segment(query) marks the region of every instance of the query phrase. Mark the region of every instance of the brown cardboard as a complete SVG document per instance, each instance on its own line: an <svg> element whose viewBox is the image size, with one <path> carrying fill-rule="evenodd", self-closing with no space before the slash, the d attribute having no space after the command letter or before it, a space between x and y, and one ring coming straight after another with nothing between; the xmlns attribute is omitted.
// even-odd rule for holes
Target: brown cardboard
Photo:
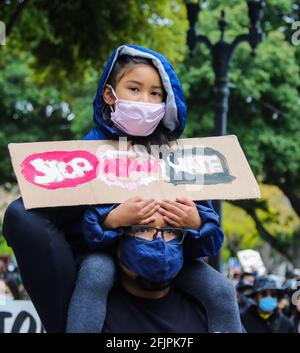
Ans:
<svg viewBox="0 0 300 353"><path fill-rule="evenodd" d="M26 143L13 143L8 145L13 166L26 209L41 207L78 205L85 204L120 203L134 196L140 196L144 198L150 198L174 200L178 195L195 201L212 199L228 200L260 198L260 190L238 141L237 137L233 135L219 137L181 139L171 145L172 149L162 153L161 159L142 154L136 146L133 154L126 155L132 144L126 141L83 141L85 140Z"/></svg>

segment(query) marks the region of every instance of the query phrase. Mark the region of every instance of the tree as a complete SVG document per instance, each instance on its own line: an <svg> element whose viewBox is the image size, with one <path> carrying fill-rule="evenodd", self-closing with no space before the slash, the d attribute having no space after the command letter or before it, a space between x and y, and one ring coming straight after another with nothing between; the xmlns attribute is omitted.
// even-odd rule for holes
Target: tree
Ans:
<svg viewBox="0 0 300 353"><path fill-rule="evenodd" d="M300 130L300 101L299 97L300 87L299 62L300 48L292 45L289 20L297 18L294 9L298 9L293 1L270 1L267 6L264 25L267 36L259 47L255 58L250 58L248 44L243 44L237 51L234 58L230 77L231 81L231 92L229 112L228 133L232 133L238 136L247 158L255 174L262 183L278 186L289 200L299 218L300 176L300 146L299 142ZM203 46L198 46L195 56L185 61L181 66L181 71L186 91L188 92L187 102L189 107L189 123L184 135L189 137L211 135L213 126L213 110L214 98L212 93L214 80L208 50ZM227 36L231 39L238 33L246 32L247 18L246 2L236 1L210 1L207 7L201 14L201 32L218 40L217 19L224 6L230 8L227 18L230 25ZM291 250L300 248L300 236L299 225L295 225L293 234L283 241L278 235L267 229L262 217L262 212L269 211L265 202L245 201L236 203L245 210L252 217L261 236L296 264L300 266L300 257L296 251ZM290 245L283 246L286 240Z"/></svg>
<svg viewBox="0 0 300 353"><path fill-rule="evenodd" d="M137 0L129 0L125 1L117 0L86 1L82 0L64 1L55 0L49 1L40 1L34 0L20 1L12 0L3 4L1 9L4 22L8 24L8 46L15 47L27 52L31 51L35 59L34 64L36 69L42 69L48 80L52 78L53 82L68 83L74 78L79 79L87 67L95 67L102 66L113 49L122 44L130 42L140 43L159 51L166 53L171 60L182 59L185 37L183 28L187 25L183 3L178 0L147 1ZM61 74L57 75L58 67Z"/></svg>
<svg viewBox="0 0 300 353"><path fill-rule="evenodd" d="M224 216L224 223L223 227L227 237L227 244L232 256L235 256L236 252L241 249L252 248L260 249L264 241L268 242L273 248L290 262L299 268L298 243L295 238L300 226L300 221L287 198L278 187L260 184L262 192L262 200L259 201L260 208L253 208L253 202L247 201L233 201L225 203Z"/></svg>

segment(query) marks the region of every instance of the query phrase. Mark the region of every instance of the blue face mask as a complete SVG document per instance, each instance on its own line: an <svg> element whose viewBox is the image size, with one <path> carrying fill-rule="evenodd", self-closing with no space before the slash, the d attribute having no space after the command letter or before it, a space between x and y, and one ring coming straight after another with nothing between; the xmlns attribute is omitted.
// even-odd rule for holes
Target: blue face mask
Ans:
<svg viewBox="0 0 300 353"><path fill-rule="evenodd" d="M169 285L173 277L179 272L183 265L183 249L181 244L177 244L171 241L165 242L162 237L157 237L152 241L137 240L131 236L125 236L121 239L120 246L120 260L122 265L136 273L140 276L140 284L146 289L162 289ZM150 284L156 284L154 286Z"/></svg>
<svg viewBox="0 0 300 353"><path fill-rule="evenodd" d="M267 313L271 313L272 312L276 309L277 305L277 298L269 296L262 298L259 301L259 308L263 311Z"/></svg>
<svg viewBox="0 0 300 353"><path fill-rule="evenodd" d="M297 289L297 283L296 279L288 279L286 283L287 288L292 289Z"/></svg>

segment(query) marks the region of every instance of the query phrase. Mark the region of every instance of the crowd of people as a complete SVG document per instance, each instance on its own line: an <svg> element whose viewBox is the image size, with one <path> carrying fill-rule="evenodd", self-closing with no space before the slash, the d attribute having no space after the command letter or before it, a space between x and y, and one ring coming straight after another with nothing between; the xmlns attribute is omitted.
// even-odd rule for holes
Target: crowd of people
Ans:
<svg viewBox="0 0 300 353"><path fill-rule="evenodd" d="M0 259L0 303L4 305L11 300L30 300L28 295L23 285L15 260L9 256L1 256Z"/></svg>
<svg viewBox="0 0 300 353"><path fill-rule="evenodd" d="M245 272L234 276L232 280L233 284L235 285L241 318L242 323L247 333L300 333L300 286L298 286L300 279L299 275L292 271L288 271L283 281L278 280L277 276L273 274L266 275L259 277L255 273Z"/></svg>

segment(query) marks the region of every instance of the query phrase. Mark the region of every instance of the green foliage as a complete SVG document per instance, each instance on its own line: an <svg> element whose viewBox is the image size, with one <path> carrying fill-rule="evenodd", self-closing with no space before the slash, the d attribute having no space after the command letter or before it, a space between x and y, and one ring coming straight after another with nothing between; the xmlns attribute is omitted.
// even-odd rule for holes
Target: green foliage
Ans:
<svg viewBox="0 0 300 353"><path fill-rule="evenodd" d="M267 231L271 234L278 240L281 245L292 244L294 240L294 238L298 236L298 229L300 229L300 222L299 218L291 206L290 202L278 188L274 186L261 185L262 197L267 203L267 208L264 210L258 210L257 213L260 220L264 225Z"/></svg>
<svg viewBox="0 0 300 353"><path fill-rule="evenodd" d="M8 246L5 240L1 235L0 237L0 255L8 255L12 256L14 255L12 249L9 247ZM0 224L1 226L1 222Z"/></svg>
<svg viewBox="0 0 300 353"><path fill-rule="evenodd" d="M260 182L281 186L297 199L300 195L300 145L299 141L300 131L300 79L299 70L300 46L293 46L291 42L291 21L298 18L293 8L294 1L268 1L263 26L267 36L258 48L256 58L251 57L249 43L242 43L237 49L234 55L230 72L230 89L228 123L228 133L237 135L253 171ZM214 79L211 63L211 56L206 46L198 44L194 56L179 64L180 76L187 94L188 123L184 133L185 137L208 136L212 135L214 124L214 105L215 99L213 91ZM266 203L265 210L259 209L257 214L265 229L277 239L281 245L291 244L299 240L299 215L295 214L291 205L286 206L287 199L278 189L264 186L263 199ZM199 16L199 29L202 34L206 35L214 42L220 38L217 22L222 9L226 9L226 19L229 24L225 37L231 42L237 34L247 33L248 20L247 15L246 2L236 1L209 1ZM226 235L223 257L227 258L240 248L259 248L261 240L253 222L246 213L230 204L224 203L224 228ZM260 207L258 203L249 201L250 208Z"/></svg>
<svg viewBox="0 0 300 353"><path fill-rule="evenodd" d="M290 37L279 27L279 23L284 24L283 14L290 13L293 1L274 2L274 6L268 2L266 17L268 24L267 36L258 48L256 58L251 57L249 45L244 42L235 52L230 73L230 93L228 123L228 134L232 133L237 135L253 170L260 180L270 184L278 184L280 179L285 178L289 175L293 183L290 187L299 195L300 155L300 146L299 142L300 130L300 95L299 54L300 46L293 46ZM213 87L214 81L208 49L202 44L197 47L194 57L186 60L179 67L181 76L184 86L188 91L187 102L189 108L188 125L185 133L186 137L201 136L210 136L213 130L213 116L214 100ZM221 9L226 8L229 25L227 36L231 41L237 34L246 33L247 29L247 19L246 2L234 1L210 1L208 6L200 13L200 29L203 34L207 34L213 40L218 40L217 22Z"/></svg>
<svg viewBox="0 0 300 353"><path fill-rule="evenodd" d="M291 206L290 202L276 186L266 185L261 184L260 187L262 193L262 197L260 205L258 205L257 214L260 221L266 230L275 237L281 246L292 245L295 240L297 241L298 234L300 227L300 223L299 218ZM223 214L223 228L226 235L225 240L225 246L223 253L223 258L226 259L231 256L235 256L237 251L250 248L259 250L263 243L252 219L244 210L239 207L239 202L230 202L232 203L225 202Z"/></svg>
<svg viewBox="0 0 300 353"><path fill-rule="evenodd" d="M61 100L60 93L54 86L46 86L41 88L36 85L34 81L34 74L28 63L32 58L29 54L17 56L10 53L8 47L4 47L1 52L0 63L0 69L2 74L0 77L0 95L2 98L0 102L0 149L1 153L0 166L0 184L14 180L8 154L7 144L13 142L28 142L54 140L71 139L70 128L70 110L67 103Z"/></svg>
<svg viewBox="0 0 300 353"><path fill-rule="evenodd" d="M10 188L9 192L5 190L6 189L0 186L0 230L2 230L2 225L3 221L4 211L10 202L17 198L19 195L18 188L16 187ZM13 251L12 250L7 244L0 232L0 255L13 255Z"/></svg>
<svg viewBox="0 0 300 353"><path fill-rule="evenodd" d="M66 1L53 0L49 1L30 0L27 4L7 41L9 46L24 51L30 51L36 59L34 63L36 70L46 73L48 78L54 83L67 84L72 79L79 80L84 70L89 67L101 67L108 57L113 49L122 44L131 43L138 43L164 53L172 60L177 61L183 58L185 35L187 24L184 3L178 0L145 1L139 0L116 0L86 1L82 0ZM17 5L17 0L1 6L5 9L3 18L4 22L8 21L11 13Z"/></svg>
<svg viewBox="0 0 300 353"><path fill-rule="evenodd" d="M224 218L223 226L224 232L226 236L225 239L225 243L231 252L231 256L235 256L238 250L247 249L258 249L262 242L257 231L254 223L252 219L245 211L231 203L224 202L223 220Z"/></svg>

